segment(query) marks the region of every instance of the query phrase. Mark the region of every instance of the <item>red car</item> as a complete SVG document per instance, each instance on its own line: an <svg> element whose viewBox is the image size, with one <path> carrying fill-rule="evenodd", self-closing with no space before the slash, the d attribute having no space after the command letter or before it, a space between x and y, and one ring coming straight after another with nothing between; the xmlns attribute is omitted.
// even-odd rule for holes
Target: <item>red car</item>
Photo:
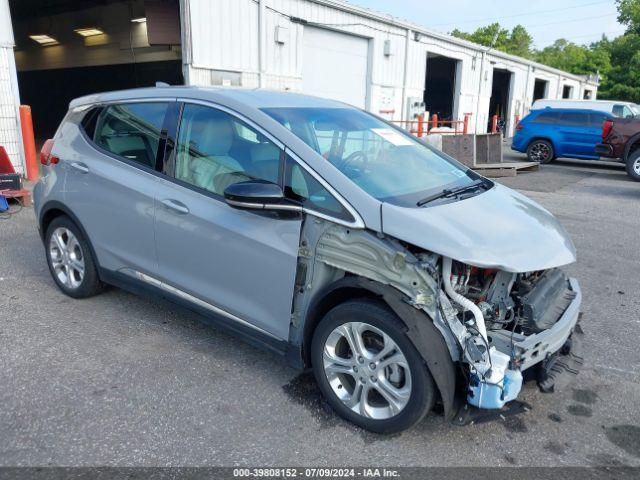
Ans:
<svg viewBox="0 0 640 480"><path fill-rule="evenodd" d="M606 120L603 125L602 138L602 143L596 144L596 153L603 157L614 158L622 160L625 164L628 175L636 181L640 181L640 118L618 118Z"/></svg>

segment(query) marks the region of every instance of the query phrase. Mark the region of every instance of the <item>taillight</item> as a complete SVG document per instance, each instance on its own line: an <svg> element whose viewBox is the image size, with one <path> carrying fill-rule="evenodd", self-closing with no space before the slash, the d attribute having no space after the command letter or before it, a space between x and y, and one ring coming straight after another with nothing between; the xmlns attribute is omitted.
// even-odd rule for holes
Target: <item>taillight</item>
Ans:
<svg viewBox="0 0 640 480"><path fill-rule="evenodd" d="M609 135L610 134L613 127L613 121L609 119L604 121L602 131L602 139L604 142Z"/></svg>
<svg viewBox="0 0 640 480"><path fill-rule="evenodd" d="M520 122L518 122L515 127L516 131L521 131L524 127L524 125Z"/></svg>
<svg viewBox="0 0 640 480"><path fill-rule="evenodd" d="M59 162L59 158L55 156L51 155L51 152L54 144L52 139L47 139L43 145L40 154L40 161L42 165L54 165Z"/></svg>

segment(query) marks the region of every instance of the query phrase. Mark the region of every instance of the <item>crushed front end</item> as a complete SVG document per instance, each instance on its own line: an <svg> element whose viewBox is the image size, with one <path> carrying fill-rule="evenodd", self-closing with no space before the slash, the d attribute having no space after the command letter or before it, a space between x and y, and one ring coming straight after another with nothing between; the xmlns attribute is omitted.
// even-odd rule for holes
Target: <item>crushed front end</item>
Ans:
<svg viewBox="0 0 640 480"><path fill-rule="evenodd" d="M578 351L580 329L576 327L580 314L581 292L577 281L558 268L526 273L515 273L492 269L483 269L463 264L441 256L439 266L442 288L437 308L456 338L461 349L460 364L467 380L466 399L469 404L482 409L498 409L517 397L521 388L525 371L535 377L543 391L553 391L557 383L564 382L567 375L576 374L583 360Z"/></svg>

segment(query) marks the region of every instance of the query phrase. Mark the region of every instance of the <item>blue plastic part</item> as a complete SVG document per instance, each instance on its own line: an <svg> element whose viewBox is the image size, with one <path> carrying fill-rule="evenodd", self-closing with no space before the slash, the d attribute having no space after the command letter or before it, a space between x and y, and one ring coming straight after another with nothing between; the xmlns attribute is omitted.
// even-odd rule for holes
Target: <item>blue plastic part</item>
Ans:
<svg viewBox="0 0 640 480"><path fill-rule="evenodd" d="M0 195L0 212L4 212L9 210L9 207L7 199L2 195Z"/></svg>
<svg viewBox="0 0 640 480"><path fill-rule="evenodd" d="M479 408L488 409L500 409L508 402L517 398L522 386L522 375L520 371L508 369L505 373L501 382L495 383L483 382L476 374L471 377L467 399L468 403Z"/></svg>

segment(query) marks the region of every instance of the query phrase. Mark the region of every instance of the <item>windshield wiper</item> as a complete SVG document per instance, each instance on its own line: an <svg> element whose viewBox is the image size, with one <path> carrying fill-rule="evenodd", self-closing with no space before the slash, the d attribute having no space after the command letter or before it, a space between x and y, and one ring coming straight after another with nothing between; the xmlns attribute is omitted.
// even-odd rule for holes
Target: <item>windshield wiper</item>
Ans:
<svg viewBox="0 0 640 480"><path fill-rule="evenodd" d="M417 202L417 207L423 206L431 202L441 198L446 198L455 197L461 194L472 191L476 190L483 187L488 189L488 183L483 179L479 179L471 184L453 189L443 189L442 191L427 197Z"/></svg>

